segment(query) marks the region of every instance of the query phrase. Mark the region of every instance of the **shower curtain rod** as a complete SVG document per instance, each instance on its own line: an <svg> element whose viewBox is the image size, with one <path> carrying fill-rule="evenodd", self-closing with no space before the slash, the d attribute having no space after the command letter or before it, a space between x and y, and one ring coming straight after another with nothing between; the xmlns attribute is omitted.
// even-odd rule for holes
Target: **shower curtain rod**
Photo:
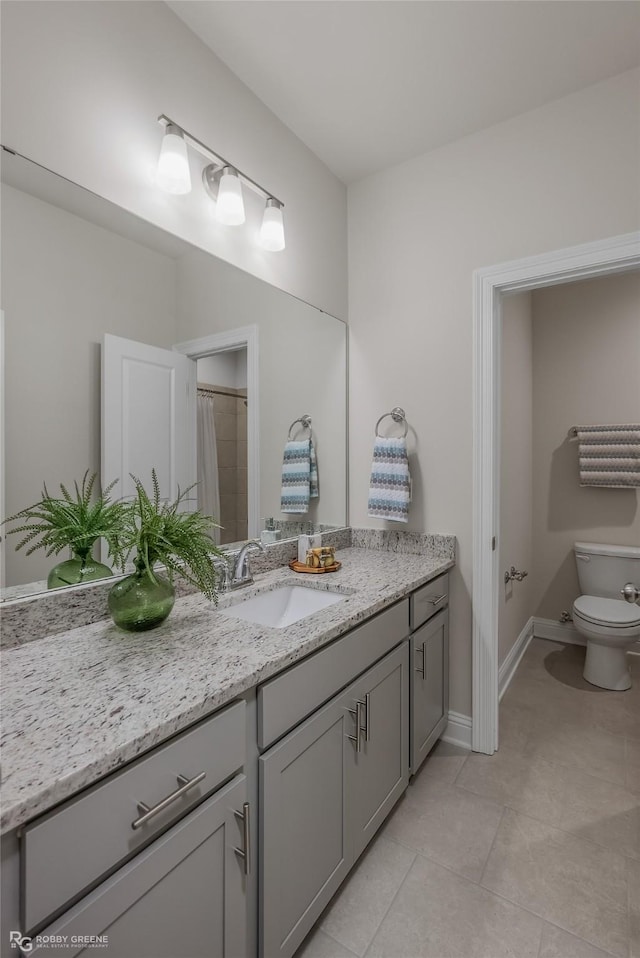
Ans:
<svg viewBox="0 0 640 958"><path fill-rule="evenodd" d="M217 387L202 383L197 383L197 391L212 393L219 395L229 396L235 398L246 400L247 397L241 393L226 391Z"/></svg>

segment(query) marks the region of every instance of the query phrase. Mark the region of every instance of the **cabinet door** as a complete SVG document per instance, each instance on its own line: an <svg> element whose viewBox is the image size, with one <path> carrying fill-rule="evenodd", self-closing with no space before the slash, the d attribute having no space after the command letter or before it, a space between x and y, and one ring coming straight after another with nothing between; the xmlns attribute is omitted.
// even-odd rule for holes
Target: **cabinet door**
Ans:
<svg viewBox="0 0 640 958"><path fill-rule="evenodd" d="M350 868L352 859L346 826L345 757L349 734L354 734L354 724L344 704L344 696L340 696L318 711L260 758L260 816L261 954L267 958L292 955L337 889Z"/></svg>
<svg viewBox="0 0 640 958"><path fill-rule="evenodd" d="M352 742L348 772L350 819L353 838L354 858L358 857L371 839L407 786L409 749L408 736L408 643L404 642L357 681L350 689L353 709L360 702L361 727L360 736L360 752Z"/></svg>
<svg viewBox="0 0 640 958"><path fill-rule="evenodd" d="M444 609L411 636L411 771L415 773L444 730L448 720L448 609Z"/></svg>
<svg viewBox="0 0 640 958"><path fill-rule="evenodd" d="M234 850L243 844L242 823L236 813L242 812L246 796L245 776L237 777L205 802L40 934L47 935L66 935L69 943L81 936L108 936L104 947L110 958L168 958L184 955L190 958L237 958L246 954L246 879L243 860ZM39 958L59 956L60 948L33 948ZM76 945L65 951L68 955L93 954L96 946L86 948Z"/></svg>

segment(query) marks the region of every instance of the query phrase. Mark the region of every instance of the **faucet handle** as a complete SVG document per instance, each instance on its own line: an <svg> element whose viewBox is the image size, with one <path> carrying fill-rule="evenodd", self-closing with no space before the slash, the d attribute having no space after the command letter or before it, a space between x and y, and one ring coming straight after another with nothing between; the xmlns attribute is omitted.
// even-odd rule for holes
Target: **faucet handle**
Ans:
<svg viewBox="0 0 640 958"><path fill-rule="evenodd" d="M220 578L220 591L224 592L228 591L231 574L231 570L228 557L224 556L216 556L213 560L213 564L216 571Z"/></svg>

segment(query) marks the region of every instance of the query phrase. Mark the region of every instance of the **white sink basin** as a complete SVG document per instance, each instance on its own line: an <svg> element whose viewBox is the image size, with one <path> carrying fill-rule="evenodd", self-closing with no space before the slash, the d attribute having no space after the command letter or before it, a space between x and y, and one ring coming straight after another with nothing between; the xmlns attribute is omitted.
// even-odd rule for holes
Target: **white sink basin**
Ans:
<svg viewBox="0 0 640 958"><path fill-rule="evenodd" d="M223 615L244 620L273 628L284 628L314 613L339 602L346 598L345 594L299 585L283 585L272 590L251 597L219 610Z"/></svg>

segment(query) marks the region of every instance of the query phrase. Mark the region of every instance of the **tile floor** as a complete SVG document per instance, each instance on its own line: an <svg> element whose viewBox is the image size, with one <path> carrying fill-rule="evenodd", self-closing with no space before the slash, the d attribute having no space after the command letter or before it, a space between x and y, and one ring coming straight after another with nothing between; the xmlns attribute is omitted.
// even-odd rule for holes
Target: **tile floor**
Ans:
<svg viewBox="0 0 640 958"><path fill-rule="evenodd" d="M626 693L597 690L582 679L584 648L535 639L530 645L500 706L500 750L490 757L439 743L384 826L295 957L300 958L568 958L640 958L640 656L631 656L634 686Z"/></svg>

